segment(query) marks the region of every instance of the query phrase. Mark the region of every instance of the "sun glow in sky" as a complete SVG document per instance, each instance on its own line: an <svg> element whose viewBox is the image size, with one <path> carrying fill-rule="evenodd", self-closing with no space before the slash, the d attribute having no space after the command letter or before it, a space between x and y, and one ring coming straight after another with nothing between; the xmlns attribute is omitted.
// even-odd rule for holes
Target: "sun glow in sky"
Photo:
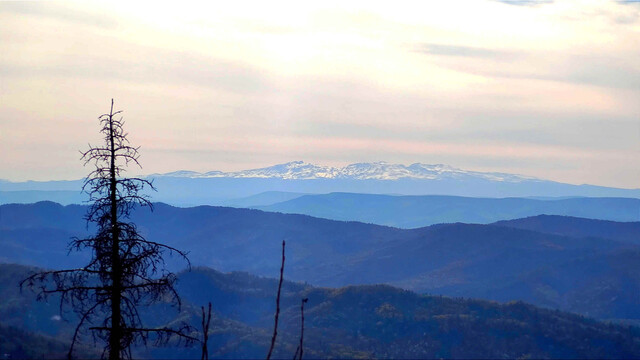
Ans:
<svg viewBox="0 0 640 360"><path fill-rule="evenodd" d="M470 170L512 172L565 182L640 188L640 3L605 0L508 1L453 0L449 1L271 2L59 2L0 2L0 178L12 180L79 179L86 174L77 152L100 142L97 117L107 111L111 97L123 111L132 143L141 146L143 174L185 169L199 171L249 169L300 159L325 166L381 160L400 163L443 163Z"/></svg>

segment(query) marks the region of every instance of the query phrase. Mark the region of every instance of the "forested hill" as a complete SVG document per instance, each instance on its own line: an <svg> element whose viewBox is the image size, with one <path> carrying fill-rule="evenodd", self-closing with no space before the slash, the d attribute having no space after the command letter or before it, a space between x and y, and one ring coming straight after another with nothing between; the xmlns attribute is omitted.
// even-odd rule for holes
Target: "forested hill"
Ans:
<svg viewBox="0 0 640 360"><path fill-rule="evenodd" d="M586 225L600 222L584 219L580 223L567 217L566 226L576 223L586 237L567 236L495 225L449 224L409 230L352 222L333 221L300 215L289 215L252 210L204 206L192 208L178 208L156 203L155 212L137 211L133 219L146 237L190 252L191 262L227 271L240 270L264 276L278 276L281 243L283 239L287 240L289 278L323 286L337 286L385 283L425 293L482 298L503 301L519 300L605 319L640 320L640 300L631 295L640 292L640 270L640 248L634 238L634 225L625 237L616 237L615 230L606 237L591 236ZM44 202L30 205L0 205L0 258L4 261L57 268L81 265L86 261L74 253L67 257L66 245L71 237L88 233L83 218L86 206L65 206ZM608 229L627 228L627 223L607 223ZM178 270L186 265L178 262L172 265Z"/></svg>
<svg viewBox="0 0 640 360"><path fill-rule="evenodd" d="M587 198L583 197L551 199L513 198L486 198L430 195L418 196L401 196L349 193L331 193L329 194L306 195L269 205L255 207L267 211L302 214L318 217L346 221L359 221L403 228L416 228L441 223L450 223L457 222L486 224L502 220L514 219L545 214L620 221L640 221L640 199L630 198Z"/></svg>
<svg viewBox="0 0 640 360"><path fill-rule="evenodd" d="M607 238L636 244L640 244L640 222L621 222L580 218L576 217L545 215L540 215L520 219L497 221L494 225L516 228L572 237L594 237ZM638 212L640 212L640 207L637 208Z"/></svg>
<svg viewBox="0 0 640 360"><path fill-rule="evenodd" d="M351 286L337 289L316 287L286 281L283 288L282 311L275 356L284 358L292 356L298 343L300 320L300 299L309 298L305 312L305 358L535 358L640 358L640 328L608 324L564 312L541 309L521 302L501 304L486 301L423 295L383 285ZM188 321L197 327L200 320L200 306L212 301L214 310L209 347L212 357L237 358L261 358L266 354L272 329L277 281L242 273L224 273L201 267L179 274L178 290L183 298L183 313L178 313L161 305L145 310L142 316L158 325L179 319ZM17 282L33 269L18 265L0 264L0 316L5 324L38 330L57 337L61 341L68 337L72 324L57 320L57 299L52 297L49 304L35 302L33 293L18 291ZM158 348L136 349L137 358L200 358L200 348Z"/></svg>

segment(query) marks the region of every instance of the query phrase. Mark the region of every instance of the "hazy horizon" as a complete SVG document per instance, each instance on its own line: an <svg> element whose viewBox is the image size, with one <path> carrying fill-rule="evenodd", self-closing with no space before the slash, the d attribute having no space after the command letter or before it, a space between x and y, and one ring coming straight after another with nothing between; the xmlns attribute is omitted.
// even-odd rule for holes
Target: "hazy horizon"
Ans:
<svg viewBox="0 0 640 360"><path fill-rule="evenodd" d="M276 166L285 165L292 163L301 162L305 164L309 164L321 167L332 167L334 170L343 168L349 165L366 164L370 164L368 163L350 163L343 166L332 166L315 163L311 163L301 160L295 160L279 164L273 164L265 167L227 171L216 169L205 171L196 171L188 169L178 169L171 171L160 173L149 173L141 172L140 170L128 173L124 176L145 176L164 175L184 171L197 173L200 175L204 175L209 172L220 172L224 174L232 174L235 172L251 171L271 168ZM33 182L73 181L84 180L84 176L80 178L56 179L43 179L39 180L35 179L15 180L0 178L0 181L7 181L12 183ZM520 174L493 172L482 172L480 173L493 174L500 174L520 176L526 179L526 178L546 181L553 181L555 180L541 178L524 174ZM392 163L385 161L372 162L373 163L385 163L391 165L399 165L407 167L417 163L407 164ZM429 164L419 163L422 165L440 165L449 166L454 169L474 172L471 170L458 168L445 164ZM577 183L569 183L567 182L562 184L577 185L587 185L602 186L597 184ZM611 188L618 189L633 190L640 189L640 187L633 188L617 187L609 187Z"/></svg>

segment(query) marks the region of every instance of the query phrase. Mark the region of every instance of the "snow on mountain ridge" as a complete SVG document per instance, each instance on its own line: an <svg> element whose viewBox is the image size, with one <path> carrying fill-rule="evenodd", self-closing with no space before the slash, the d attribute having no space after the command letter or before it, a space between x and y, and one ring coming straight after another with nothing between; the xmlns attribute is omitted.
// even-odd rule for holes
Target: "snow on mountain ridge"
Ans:
<svg viewBox="0 0 640 360"><path fill-rule="evenodd" d="M383 161L368 163L355 163L342 167L320 166L302 161L295 161L268 167L234 172L211 171L206 173L199 173L191 171L177 171L160 175L156 174L151 176L187 177L192 178L216 178L220 177L233 178L270 178L293 179L354 179L363 180L367 179L384 180L413 179L426 179L430 180L451 179L478 178L492 181L519 182L526 180L538 180L537 178L503 173L489 173L463 170L442 164L429 164L415 163L408 166L401 164L391 164Z"/></svg>
<svg viewBox="0 0 640 360"><path fill-rule="evenodd" d="M270 167L248 170L238 172L226 173L227 177L248 178L246 177L261 178L272 178L295 179L333 178L334 172L334 168L315 165L301 161L295 161L288 163L275 165Z"/></svg>

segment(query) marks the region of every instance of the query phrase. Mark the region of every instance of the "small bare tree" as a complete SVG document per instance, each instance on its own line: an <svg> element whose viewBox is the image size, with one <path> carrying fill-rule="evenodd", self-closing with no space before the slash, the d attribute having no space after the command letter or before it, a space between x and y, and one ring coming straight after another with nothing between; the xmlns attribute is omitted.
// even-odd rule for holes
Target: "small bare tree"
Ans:
<svg viewBox="0 0 640 360"><path fill-rule="evenodd" d="M210 323L211 322L212 306L211 301L208 304L208 311L205 315L205 307L203 306L201 307L202 317L202 323L201 321L202 330L201 351L201 360L209 360L208 347L208 339Z"/></svg>
<svg viewBox="0 0 640 360"><path fill-rule="evenodd" d="M94 236L82 239L74 238L69 245L69 250L90 250L92 255L89 263L82 268L65 270L47 271L34 274L22 281L21 285L37 289L39 299L45 299L52 294L59 294L61 313L63 305L69 305L81 317L74 333L68 355L72 357L74 344L78 341L80 332L87 328L97 337L105 341L103 357L107 354L110 360L131 358L131 345L138 343L146 344L150 334L160 344L175 336L188 342L199 340L187 335L192 329L187 324L177 328L152 328L144 326L138 309L140 305L168 301L180 308L180 299L174 287L176 276L165 268L164 254L176 254L188 261L186 253L166 245L147 240L138 231L135 224L127 221L132 211L140 207L153 207L148 197L140 192L146 187L155 190L151 182L140 178L126 178L122 176L128 164L138 165L138 148L130 145L123 127L124 123L119 115L121 111L114 112L112 99L110 112L99 117L105 144L91 147L81 155L86 164L94 164L95 168L86 179L82 190L89 194L91 205L86 216L87 222L96 224L97 231Z"/></svg>
<svg viewBox="0 0 640 360"><path fill-rule="evenodd" d="M301 328L300 335L299 344L294 355L293 360L302 360L303 352L304 330L304 305L308 302L308 298L305 298L301 299L301 305L300 309L301 313Z"/></svg>
<svg viewBox="0 0 640 360"><path fill-rule="evenodd" d="M282 250L281 263L280 274L277 293L276 302L276 310L274 318L274 327L271 342L268 353L265 360L270 360L273 352L277 336L277 332L279 320L280 310L280 304L281 292L283 281L284 270L285 260L285 239L282 242Z"/></svg>

